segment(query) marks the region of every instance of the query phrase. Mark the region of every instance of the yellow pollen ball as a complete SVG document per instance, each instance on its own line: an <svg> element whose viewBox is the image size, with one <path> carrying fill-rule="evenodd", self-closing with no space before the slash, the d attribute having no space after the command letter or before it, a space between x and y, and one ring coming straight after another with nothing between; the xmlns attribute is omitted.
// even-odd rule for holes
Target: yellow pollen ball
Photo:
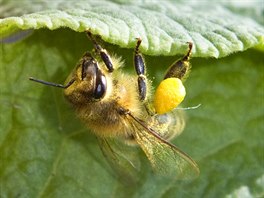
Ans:
<svg viewBox="0 0 264 198"><path fill-rule="evenodd" d="M183 100L186 94L185 88L180 79L176 78L167 78L160 83L156 90L154 100L154 106L158 114L163 114L168 112L172 110L178 106Z"/></svg>

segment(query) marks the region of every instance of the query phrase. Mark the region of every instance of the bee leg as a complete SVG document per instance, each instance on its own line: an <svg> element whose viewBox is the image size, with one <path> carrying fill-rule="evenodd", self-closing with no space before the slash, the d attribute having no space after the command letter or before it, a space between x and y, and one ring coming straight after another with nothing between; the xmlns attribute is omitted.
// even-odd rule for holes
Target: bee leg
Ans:
<svg viewBox="0 0 264 198"><path fill-rule="evenodd" d="M137 38L137 44L135 48L134 61L134 65L136 72L138 76L138 88L140 100L143 101L146 99L147 87L147 85L145 73L145 64L142 56L139 51L139 47L141 43L142 40L139 38Z"/></svg>
<svg viewBox="0 0 264 198"><path fill-rule="evenodd" d="M164 77L164 79L171 78L178 78L182 80L184 80L185 79L187 75L186 75L190 69L190 66L189 61L193 45L191 42L188 42L189 46L189 49L187 53L184 57L179 60L178 60L171 65L167 71Z"/></svg>
<svg viewBox="0 0 264 198"><path fill-rule="evenodd" d="M92 41L97 52L100 54L101 58L105 64L107 68L110 73L114 71L114 69L110 55L107 53L106 49L103 49L96 41L92 35L92 33L88 30L87 29L86 33L89 39Z"/></svg>

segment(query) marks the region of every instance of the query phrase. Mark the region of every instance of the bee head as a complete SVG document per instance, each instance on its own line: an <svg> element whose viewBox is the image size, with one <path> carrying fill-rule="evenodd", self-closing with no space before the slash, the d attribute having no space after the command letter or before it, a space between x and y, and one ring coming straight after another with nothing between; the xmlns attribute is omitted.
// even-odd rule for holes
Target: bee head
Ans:
<svg viewBox="0 0 264 198"><path fill-rule="evenodd" d="M93 102L97 101L101 99L105 96L107 87L107 82L106 77L102 71L99 67L97 61L94 60L90 53L85 53L78 64L77 67L72 73L69 78L68 83L72 82L71 85L65 88L65 96L70 102L74 104L86 102Z"/></svg>
<svg viewBox="0 0 264 198"><path fill-rule="evenodd" d="M101 100L105 96L107 88L107 81L106 77L103 72L98 65L98 64L93 58L90 53L85 53L77 65L77 66L71 74L66 81L66 85L63 85L36 79L32 77L28 78L31 80L45 85L52 86L64 89L64 93L66 98L73 104L85 104L88 102L95 102Z"/></svg>

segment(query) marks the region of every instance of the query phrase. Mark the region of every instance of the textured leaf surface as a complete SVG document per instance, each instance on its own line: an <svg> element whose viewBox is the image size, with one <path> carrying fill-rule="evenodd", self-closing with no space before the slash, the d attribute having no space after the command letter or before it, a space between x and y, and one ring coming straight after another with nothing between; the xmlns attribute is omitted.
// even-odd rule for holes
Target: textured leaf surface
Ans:
<svg viewBox="0 0 264 198"><path fill-rule="evenodd" d="M190 4L174 1L154 1L146 3L145 1L131 1L127 2L123 1L67 1L58 0L56 1L7 1L2 3L3 16L11 16L4 19L0 19L0 34L4 37L20 29L26 30L33 29L47 28L51 30L66 27L78 32L82 32L87 29L91 29L93 33L101 35L104 40L110 43L116 44L122 47L130 47L134 46L135 38L140 37L143 39L142 48L145 54L154 55L173 55L181 53L187 49L186 42L192 42L196 45L193 51L194 56L205 57L222 57L237 51L243 51L247 49L264 43L264 28L255 21L259 21L258 15L247 14L240 15L237 9L231 9L235 6L222 4L202 2L198 1ZM247 10L252 12L252 8ZM22 13L26 15L21 16Z"/></svg>

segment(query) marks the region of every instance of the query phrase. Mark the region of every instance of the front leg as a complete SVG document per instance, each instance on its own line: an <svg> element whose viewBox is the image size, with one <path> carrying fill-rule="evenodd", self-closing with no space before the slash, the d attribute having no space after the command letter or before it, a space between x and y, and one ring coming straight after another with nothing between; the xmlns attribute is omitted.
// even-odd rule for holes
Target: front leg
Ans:
<svg viewBox="0 0 264 198"><path fill-rule="evenodd" d="M138 85L139 97L141 101L144 101L146 99L147 89L147 80L145 74L145 64L142 56L139 51L139 47L141 43L142 40L139 38L137 38L137 44L135 48L134 61L134 65L136 72L138 76Z"/></svg>
<svg viewBox="0 0 264 198"><path fill-rule="evenodd" d="M87 29L86 33L88 37L92 41L97 52L98 53L100 54L101 58L105 64L107 68L109 73L113 72L114 71L114 67L112 63L111 57L110 56L107 52L105 48L104 50L96 41L93 37L91 32L88 30Z"/></svg>

